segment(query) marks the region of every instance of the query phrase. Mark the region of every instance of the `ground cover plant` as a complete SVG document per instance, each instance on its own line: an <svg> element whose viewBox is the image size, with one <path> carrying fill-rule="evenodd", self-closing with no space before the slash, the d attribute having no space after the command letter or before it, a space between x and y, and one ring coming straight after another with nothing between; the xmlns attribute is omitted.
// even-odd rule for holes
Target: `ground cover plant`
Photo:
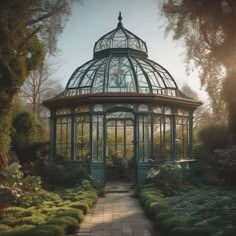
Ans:
<svg viewBox="0 0 236 236"><path fill-rule="evenodd" d="M0 216L0 236L28 236L26 235L35 236L42 236L40 235L49 236L63 236L71 233L76 230L91 206L96 202L97 194L95 190L86 181L82 186L70 188L66 188L51 186L47 186L48 190L44 190L44 195L41 194L40 200L28 202L27 205L18 202L18 206L14 206L14 202L11 203L12 206L5 215Z"/></svg>
<svg viewBox="0 0 236 236"><path fill-rule="evenodd" d="M156 172L153 170L149 172L149 184L144 185L139 192L140 200L148 216L153 219L160 230L167 236L215 236L236 236L236 189L231 187L206 185L200 182L194 185L185 181L184 174L180 177L181 172L186 174L186 170L180 167L173 166L171 167L165 166ZM173 176L168 176L168 169L172 171ZM162 182L164 176L166 180L166 183Z"/></svg>

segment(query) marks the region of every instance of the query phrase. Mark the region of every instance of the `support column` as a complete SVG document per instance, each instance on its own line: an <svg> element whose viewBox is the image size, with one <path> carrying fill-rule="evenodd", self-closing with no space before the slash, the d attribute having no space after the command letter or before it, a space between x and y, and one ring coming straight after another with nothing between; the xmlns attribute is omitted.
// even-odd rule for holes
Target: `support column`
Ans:
<svg viewBox="0 0 236 236"><path fill-rule="evenodd" d="M50 149L49 160L55 160L55 155L56 139L56 120L55 115L53 111L51 111L50 124Z"/></svg>
<svg viewBox="0 0 236 236"><path fill-rule="evenodd" d="M75 139L76 141L75 136L75 118L74 114L72 114L71 121L71 160L76 160L75 153L75 148L76 146Z"/></svg>
<svg viewBox="0 0 236 236"><path fill-rule="evenodd" d="M176 161L176 119L174 115L172 117L172 157L171 157L173 161Z"/></svg>
<svg viewBox="0 0 236 236"><path fill-rule="evenodd" d="M193 111L190 111L189 114L189 131L188 129L189 137L189 144L188 151L189 157L187 158L192 159L193 159Z"/></svg>

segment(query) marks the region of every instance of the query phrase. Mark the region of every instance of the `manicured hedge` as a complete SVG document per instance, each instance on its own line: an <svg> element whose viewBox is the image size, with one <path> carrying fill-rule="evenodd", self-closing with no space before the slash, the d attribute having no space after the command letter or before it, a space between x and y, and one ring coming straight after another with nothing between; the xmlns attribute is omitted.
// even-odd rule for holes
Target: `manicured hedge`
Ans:
<svg viewBox="0 0 236 236"><path fill-rule="evenodd" d="M167 236L223 236L231 236L236 235L236 214L233 213L236 205L236 191L231 189L205 186L206 187L194 188L178 196L170 197L165 197L158 191L156 186L150 184L147 186L142 188L139 193L140 201L144 208L147 215L152 219L163 234Z"/></svg>
<svg viewBox="0 0 236 236"><path fill-rule="evenodd" d="M71 189L62 189L58 190L54 193L53 199L44 202L39 206L34 206L29 208L13 207L7 216L0 217L0 236L64 236L67 234L73 233L79 226L90 207L96 202L97 198L97 194L94 189L84 190L75 188ZM55 193L57 194L57 197L55 198Z"/></svg>

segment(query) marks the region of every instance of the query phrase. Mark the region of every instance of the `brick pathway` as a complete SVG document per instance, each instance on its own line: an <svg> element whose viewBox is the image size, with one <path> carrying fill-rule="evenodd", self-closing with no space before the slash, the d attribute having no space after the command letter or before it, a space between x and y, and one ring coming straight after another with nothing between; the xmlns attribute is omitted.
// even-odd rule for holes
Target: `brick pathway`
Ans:
<svg viewBox="0 0 236 236"><path fill-rule="evenodd" d="M84 220L80 226L80 228L76 235L79 236L132 236L158 236L154 229L152 222L148 220L143 211L137 199L132 197L132 192L126 192L118 191L120 192L107 193L104 198L99 198L97 203L95 205L86 216Z"/></svg>

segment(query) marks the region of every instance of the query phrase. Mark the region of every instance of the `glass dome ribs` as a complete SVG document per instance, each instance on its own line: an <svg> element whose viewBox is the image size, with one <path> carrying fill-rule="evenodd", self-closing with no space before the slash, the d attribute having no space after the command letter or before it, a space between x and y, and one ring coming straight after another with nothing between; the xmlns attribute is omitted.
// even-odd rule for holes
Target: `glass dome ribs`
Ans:
<svg viewBox="0 0 236 236"><path fill-rule="evenodd" d="M124 28L121 22L122 18L120 13L118 27L102 37L95 43L94 50L94 58L75 70L68 82L65 90L63 94L65 96L72 96L84 94L105 93L113 92L118 93L149 93L173 96L181 96L180 92L174 80L167 70L155 62L147 58L147 48L145 42Z"/></svg>
<svg viewBox="0 0 236 236"><path fill-rule="evenodd" d="M86 63L75 71L71 77L66 87L67 94L65 95L69 96L92 93L117 92L147 93L163 94L165 95L176 96L177 85L167 70L166 70L158 64L145 58L138 58L126 55L128 56L113 56L92 60Z"/></svg>
<svg viewBox="0 0 236 236"><path fill-rule="evenodd" d="M146 56L147 54L147 47L145 42L137 36L132 33L123 27L123 25L121 21L122 20L121 13L120 14L118 18L119 22L116 29L110 32L103 36L95 43L94 50L94 54L95 54L101 51L109 49L116 49L120 48L127 49L131 49L139 51L145 53Z"/></svg>

